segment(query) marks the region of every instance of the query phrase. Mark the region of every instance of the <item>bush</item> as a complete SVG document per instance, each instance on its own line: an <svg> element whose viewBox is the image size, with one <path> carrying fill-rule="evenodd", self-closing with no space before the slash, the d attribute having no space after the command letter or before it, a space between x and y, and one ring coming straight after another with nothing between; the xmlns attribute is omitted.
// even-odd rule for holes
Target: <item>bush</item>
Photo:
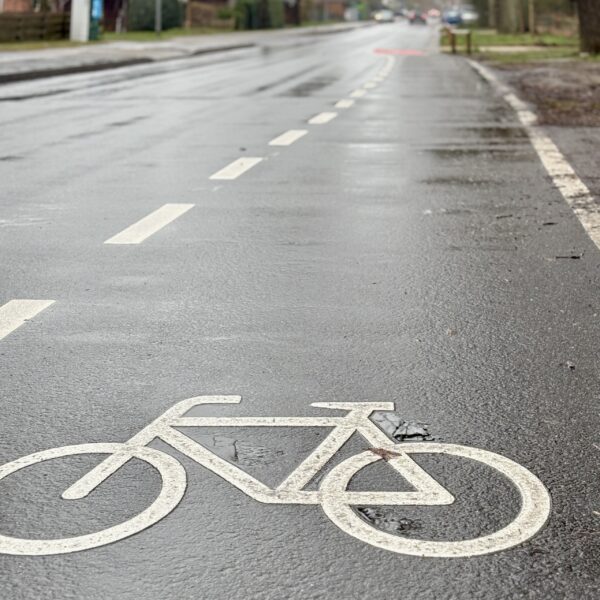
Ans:
<svg viewBox="0 0 600 600"><path fill-rule="evenodd" d="M217 19L226 20L233 18L234 14L232 10L228 7L224 7L219 9L216 14Z"/></svg>
<svg viewBox="0 0 600 600"><path fill-rule="evenodd" d="M237 29L258 29L283 27L284 23L284 10L282 0L237 0L235 11Z"/></svg>
<svg viewBox="0 0 600 600"><path fill-rule="evenodd" d="M152 31L155 27L155 0L130 0L128 4L128 30L133 31ZM181 27L183 20L183 9L179 0L162 0L162 29L164 30Z"/></svg>

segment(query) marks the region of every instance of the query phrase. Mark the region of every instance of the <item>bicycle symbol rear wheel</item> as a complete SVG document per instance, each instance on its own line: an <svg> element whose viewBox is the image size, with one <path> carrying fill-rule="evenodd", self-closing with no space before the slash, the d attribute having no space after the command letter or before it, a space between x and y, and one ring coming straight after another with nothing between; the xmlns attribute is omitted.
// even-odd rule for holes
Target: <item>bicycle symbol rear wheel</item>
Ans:
<svg viewBox="0 0 600 600"><path fill-rule="evenodd" d="M0 535L0 553L16 555L40 555L63 554L98 547L118 541L137 533L153 525L171 512L178 504L185 493L186 485L186 473L182 465L174 458L160 451L146 447L129 448L121 443L92 443L55 448L35 453L15 460L0 467L0 480L21 469L50 459L87 454L114 454L125 449L131 456L147 462L159 471L162 479L161 491L153 503L139 514L124 522L95 533L60 539L25 539Z"/></svg>
<svg viewBox="0 0 600 600"><path fill-rule="evenodd" d="M507 458L489 451L459 445L431 443L408 443L389 446L388 450L405 455L430 453L451 455L481 462L493 468L509 479L521 494L521 508L515 519L505 527L491 534L474 539L454 541L439 541L411 539L387 533L373 527L353 510L352 506L357 504L370 505L360 501L361 492L346 492L352 477L365 467L383 458L369 451L354 456L338 464L324 479L320 489L322 496L321 505L326 514L337 526L350 535L374 546L398 553L424 557L468 557L496 552L516 546L534 536L545 524L550 513L551 501L548 491L539 479L524 467ZM376 494L388 505L405 505L410 502L403 501L404 492L388 492ZM363 497L368 500L368 492ZM347 501L352 497L352 504Z"/></svg>

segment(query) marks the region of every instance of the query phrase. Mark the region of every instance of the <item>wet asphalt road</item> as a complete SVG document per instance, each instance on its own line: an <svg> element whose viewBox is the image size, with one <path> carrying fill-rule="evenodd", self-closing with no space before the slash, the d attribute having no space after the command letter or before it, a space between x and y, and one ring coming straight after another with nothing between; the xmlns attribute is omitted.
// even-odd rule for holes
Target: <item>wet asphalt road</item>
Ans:
<svg viewBox="0 0 600 600"><path fill-rule="evenodd" d="M330 413L309 405L318 401L393 401L401 418L426 423L435 441L474 446L509 457L538 476L551 493L552 507L548 524L531 540L503 552L470 558L423 558L398 554L367 545L335 527L318 506L261 504L160 442L151 444L180 458L188 473L188 491L174 512L149 529L111 545L72 554L38 557L1 556L2 599L176 599L597 598L599 586L598 385L598 251L551 183L513 113L464 61L432 52L436 36L433 30L397 24L307 39L305 45L285 45L102 73L50 79L0 87L0 199L1 304L20 298L52 299L55 303L0 341L2 411L1 464L45 448L92 442L124 442L180 399L202 394L242 394L242 404L202 412L214 416L316 416ZM160 488L157 472L133 460L83 501L62 501L59 494L100 459L84 456L46 462L14 474L0 482L1 533L16 537L62 538L92 532L123 521L147 507ZM492 532L512 521L520 507L519 495L505 478L477 462L422 455L416 461L457 497L453 506L383 508L377 525L413 539L462 540ZM189 435L269 485L277 486L323 437L320 429L190 430ZM193 203L193 208L138 245L107 245L103 242L166 203ZM333 109L335 103L370 80L388 61L375 48L418 49L426 56L397 56L388 77L348 109ZM358 475L355 489L406 490L406 484L382 462ZM212 174L244 155L265 159L234 181L209 180ZM268 146L268 141L290 129L306 129L309 133L289 147ZM357 436L334 458L335 462L368 447ZM326 110L339 112L330 123L309 126L307 119Z"/></svg>

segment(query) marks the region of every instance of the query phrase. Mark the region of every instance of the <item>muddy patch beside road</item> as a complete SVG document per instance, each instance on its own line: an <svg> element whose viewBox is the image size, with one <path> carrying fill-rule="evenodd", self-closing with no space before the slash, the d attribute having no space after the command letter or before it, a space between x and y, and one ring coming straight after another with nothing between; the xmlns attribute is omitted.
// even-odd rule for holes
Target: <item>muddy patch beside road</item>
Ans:
<svg viewBox="0 0 600 600"><path fill-rule="evenodd" d="M556 61L494 65L499 70L503 79L517 90L521 98L535 105L540 124L579 127L589 127L600 126L600 63L572 60Z"/></svg>

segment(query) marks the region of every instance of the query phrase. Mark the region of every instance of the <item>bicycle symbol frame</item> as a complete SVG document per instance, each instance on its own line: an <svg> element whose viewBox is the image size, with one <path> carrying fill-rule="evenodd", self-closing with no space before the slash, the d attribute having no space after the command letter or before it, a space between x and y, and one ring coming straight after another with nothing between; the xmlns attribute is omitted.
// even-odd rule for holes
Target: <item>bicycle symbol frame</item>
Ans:
<svg viewBox="0 0 600 600"><path fill-rule="evenodd" d="M150 506L129 520L96 533L61 539L43 540L23 539L0 535L0 553L19 555L43 555L60 554L90 549L118 541L144 530L168 515L183 498L187 484L186 470L173 456L147 446L155 439L159 439L219 476L256 501L274 504L319 504L332 522L348 534L376 547L403 554L431 557L463 557L487 554L511 548L529 539L543 527L550 513L551 503L549 493L538 478L521 465L496 453L465 446L429 442L413 443L393 443L369 418L372 411L394 411L394 402L315 402L312 407L348 411L344 416L286 417L192 417L183 416L196 406L204 404L239 404L241 395L191 397L176 404L125 443L95 443L61 447L35 453L0 466L0 480L21 469L46 460L81 454L106 454L110 455L65 491L62 496L69 501L84 498L131 459L136 458L146 461L158 470L162 479L161 492ZM454 497L411 458L411 454L451 455L481 462L503 474L514 484L521 496L521 508L514 520L499 531L474 539L454 541L439 541L410 539L380 531L356 513L352 506L428 506L453 504ZM275 489L270 488L244 471L220 457L175 428L187 427L326 427L332 430L312 453ZM389 463L415 490L406 492L347 491L352 476L383 457L368 450L344 460L325 475L318 491L304 489L356 431L374 447L390 451Z"/></svg>

